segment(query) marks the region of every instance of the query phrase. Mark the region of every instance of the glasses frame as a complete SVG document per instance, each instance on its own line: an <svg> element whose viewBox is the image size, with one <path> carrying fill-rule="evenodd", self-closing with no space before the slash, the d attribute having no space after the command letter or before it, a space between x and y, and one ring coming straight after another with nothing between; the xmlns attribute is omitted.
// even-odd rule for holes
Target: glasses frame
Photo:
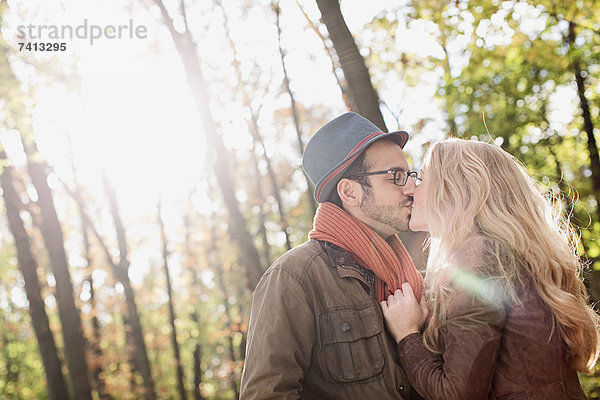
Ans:
<svg viewBox="0 0 600 400"><path fill-rule="evenodd" d="M399 186L404 186L408 182L408 178L411 177L414 181L416 186L422 180L418 175L418 171L413 171L396 168L383 171L367 172L355 174L345 177L347 178L351 178L367 176L389 174L393 174L393 181L394 185ZM397 183L401 180L401 176L404 176L402 183Z"/></svg>

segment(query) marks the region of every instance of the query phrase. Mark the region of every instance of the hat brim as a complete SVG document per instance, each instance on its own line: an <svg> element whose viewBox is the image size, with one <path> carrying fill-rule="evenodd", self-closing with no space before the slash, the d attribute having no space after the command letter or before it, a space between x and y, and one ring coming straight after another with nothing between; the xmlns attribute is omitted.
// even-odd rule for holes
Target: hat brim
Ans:
<svg viewBox="0 0 600 400"><path fill-rule="evenodd" d="M390 139L396 142L403 149L408 140L409 136L407 132L403 131L396 131L394 132L375 132L367 136L352 149L350 151L343 160L331 169L316 185L314 193L315 200L320 203L327 201L333 189L336 187L339 180L357 157L371 144L376 141L384 139Z"/></svg>

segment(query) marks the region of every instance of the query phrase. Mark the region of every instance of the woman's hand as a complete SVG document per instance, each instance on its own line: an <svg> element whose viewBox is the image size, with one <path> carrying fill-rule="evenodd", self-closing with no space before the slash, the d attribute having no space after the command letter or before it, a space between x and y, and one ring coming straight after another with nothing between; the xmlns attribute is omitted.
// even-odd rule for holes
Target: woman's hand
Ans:
<svg viewBox="0 0 600 400"><path fill-rule="evenodd" d="M413 290L409 283L405 282L402 286L402 290L398 289L394 294L389 296L387 301L382 301L381 304L388 328L398 344L405 336L419 332L428 315L428 309L423 296L420 305L416 299Z"/></svg>

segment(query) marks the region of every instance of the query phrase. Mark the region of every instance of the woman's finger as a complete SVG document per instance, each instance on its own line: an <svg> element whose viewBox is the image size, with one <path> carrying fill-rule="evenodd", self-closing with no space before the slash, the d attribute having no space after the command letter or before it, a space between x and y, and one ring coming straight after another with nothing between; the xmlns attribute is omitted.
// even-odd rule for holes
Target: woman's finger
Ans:
<svg viewBox="0 0 600 400"><path fill-rule="evenodd" d="M402 284L402 291L404 296L415 297L411 286L410 283L406 282Z"/></svg>

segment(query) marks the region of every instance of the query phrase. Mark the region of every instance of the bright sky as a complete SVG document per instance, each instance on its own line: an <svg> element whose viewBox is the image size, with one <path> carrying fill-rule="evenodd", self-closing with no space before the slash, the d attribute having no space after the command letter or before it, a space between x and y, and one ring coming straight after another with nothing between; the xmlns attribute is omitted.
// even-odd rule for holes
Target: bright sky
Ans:
<svg viewBox="0 0 600 400"><path fill-rule="evenodd" d="M69 180L70 167L67 161L70 138L80 180L93 195L102 196L99 171L104 170L117 192L124 220L131 237L144 237L149 215L153 217L158 197L163 197L165 219L173 229L179 224L188 193L206 174L212 161L207 150L181 63L168 32L159 21L160 13L153 1L115 0L35 0L21 1L9 0L10 11L4 18L2 36L13 48L17 47L17 26L22 25L62 25L81 26L87 18L88 25L123 25L146 26L146 39L99 39L91 46L88 39L66 39L67 51L63 53L15 52L20 57L38 62L54 61L67 74L74 70L81 78L63 84L50 77L38 77L24 64L15 63L15 70L23 81L37 85L36 104L33 114L34 126L41 151L62 177ZM287 65L297 99L307 106L319 105L331 108L332 116L345 110L320 41L309 29L295 2L283 0L281 4L284 47L288 53ZM275 92L282 79L273 19L268 7L256 8L242 18L237 7L238 1L223 0L229 16L231 32L242 58L255 58L262 68L273 71L260 79L270 79ZM380 93L393 110L403 109L400 128L409 130L422 117L432 118L423 135L408 143L407 151L418 158L421 142L443 138L441 113L432 101L437 75L432 73L425 76L418 88L407 88L398 77L390 76ZM214 83L230 77L231 55L220 24L212 23L208 29L204 28L211 19L220 17L220 11L211 14L209 1L188 10L189 22L202 53L207 79ZM229 147L244 149L249 148L250 140L239 105L231 103L226 90L215 84L212 92L220 101L213 104L214 116L225 126L224 139ZM342 10L351 31L360 37L363 25L377 15L399 5L397 1L386 0L354 1L344 0ZM401 32L398 48L425 56L442 57L440 49L432 38L433 28L425 23L416 23ZM0 129L0 139L15 162L22 163L23 157L15 132ZM269 120L272 110L286 106L270 91L262 100L264 113L263 130L268 134L274 132ZM145 271L145 255L154 254L156 247L150 246L134 257L133 270ZM304 0L302 4L313 20L318 20L320 14L314 1ZM200 186L194 202L200 211L206 211L208 204ZM391 129L397 128L388 114L386 120ZM282 143L273 143L270 152L278 151ZM293 140L291 136L282 138L288 148ZM176 5L179 1L167 1L168 6ZM247 75L253 72L252 67L245 67Z"/></svg>

